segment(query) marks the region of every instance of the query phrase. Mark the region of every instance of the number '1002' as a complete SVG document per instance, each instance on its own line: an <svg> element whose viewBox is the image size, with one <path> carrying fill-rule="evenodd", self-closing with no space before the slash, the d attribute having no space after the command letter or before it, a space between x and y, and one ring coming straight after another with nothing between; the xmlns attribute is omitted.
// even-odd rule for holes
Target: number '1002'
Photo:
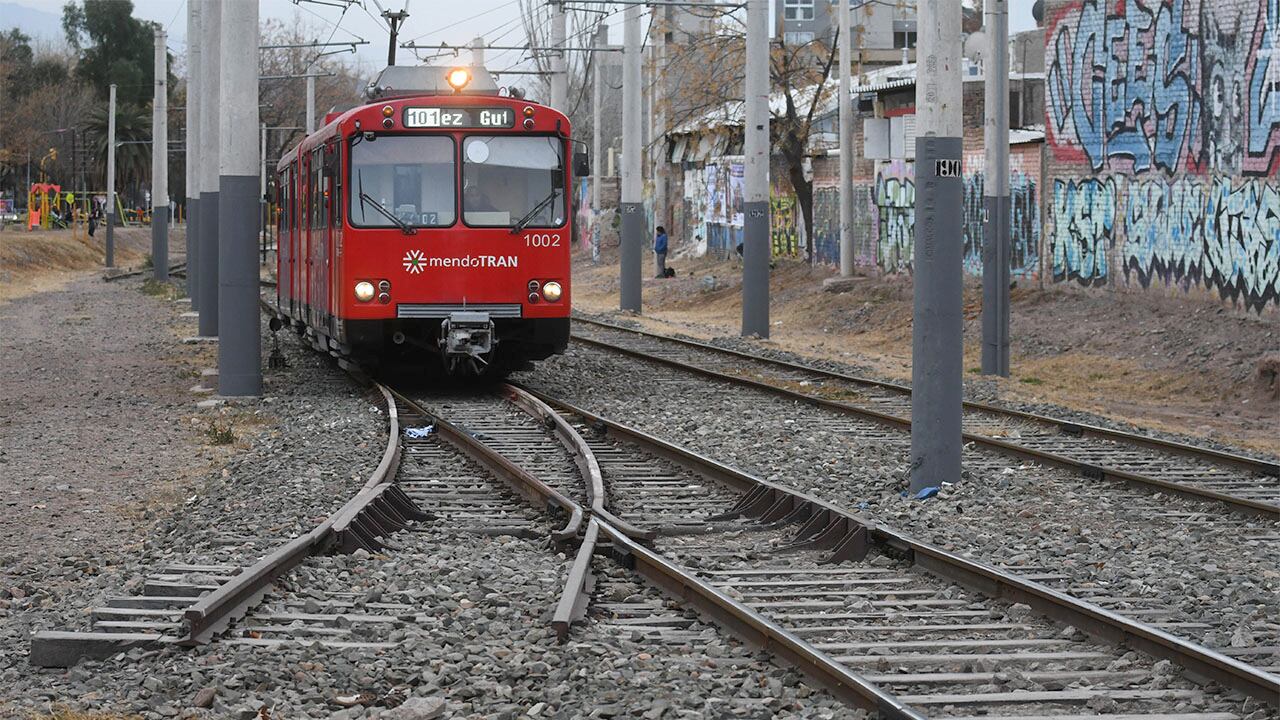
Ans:
<svg viewBox="0 0 1280 720"><path fill-rule="evenodd" d="M526 235L526 247L560 247L560 236L557 234L534 234Z"/></svg>

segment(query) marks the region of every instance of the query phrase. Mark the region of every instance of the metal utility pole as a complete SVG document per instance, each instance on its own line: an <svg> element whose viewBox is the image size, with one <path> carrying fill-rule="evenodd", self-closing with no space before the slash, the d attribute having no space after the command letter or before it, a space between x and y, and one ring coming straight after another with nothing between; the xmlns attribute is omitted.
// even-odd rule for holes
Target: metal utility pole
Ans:
<svg viewBox="0 0 1280 720"><path fill-rule="evenodd" d="M747 0L747 30L746 34L744 171L745 197L742 320L742 336L769 337L769 267L771 252L769 237L769 203L768 169L770 140L769 131L769 83L768 0Z"/></svg>
<svg viewBox="0 0 1280 720"><path fill-rule="evenodd" d="M315 131L315 85L316 76L312 74L305 75L306 87L306 133L309 135Z"/></svg>
<svg viewBox="0 0 1280 720"><path fill-rule="evenodd" d="M185 167L185 188L187 205L186 220L186 287L193 311L199 309L199 237L203 219L200 214L200 172L203 150L200 143L200 126L202 90L202 3L195 0L189 0L187 4L187 73L185 135L186 152Z"/></svg>
<svg viewBox="0 0 1280 720"><path fill-rule="evenodd" d="M606 76L603 54L595 54L592 58L592 111L591 182L592 224L592 263L600 262L600 243L598 219L602 210L601 204L602 190L602 132L601 128L602 116L602 101L603 87ZM607 41L607 27L602 24L597 31L594 46L603 47Z"/></svg>
<svg viewBox="0 0 1280 720"><path fill-rule="evenodd" d="M261 264L266 265L268 229L270 222L268 215L267 192L267 127L265 123L260 123L260 130L261 134L259 155L260 161L259 190L259 211L262 255Z"/></svg>
<svg viewBox="0 0 1280 720"><path fill-rule="evenodd" d="M200 337L216 337L219 333L219 250L220 240L219 182L218 178L220 149L219 116L225 109L220 97L221 11L233 3L202 2L202 46L200 136L202 153L199 183L201 190L200 268L199 295L201 301L198 326ZM253 85L236 88L242 93L246 87L257 87L256 81ZM256 60L258 54L252 53L252 57Z"/></svg>
<svg viewBox="0 0 1280 720"><path fill-rule="evenodd" d="M984 375L1009 376L1009 363L1011 216L1009 181L1009 123L1008 0L985 0L985 22L989 43L985 67L985 179L984 183L982 347L981 370Z"/></svg>
<svg viewBox="0 0 1280 720"><path fill-rule="evenodd" d="M116 216L115 182L116 126L116 97L117 85L112 83L109 90L108 145L107 170L107 193L105 249L105 265L109 268L114 267L114 231Z"/></svg>
<svg viewBox="0 0 1280 720"><path fill-rule="evenodd" d="M923 0L919 3L916 100L917 114L913 316L912 403L910 492L960 481L962 441L961 431L963 354L962 311L963 243L961 222L963 207L962 151L961 4L950 0Z"/></svg>
<svg viewBox="0 0 1280 720"><path fill-rule="evenodd" d="M852 184L853 148L853 118L851 96L852 33L851 28L849 0L838 0L839 64L838 120L839 126L839 190L838 194L840 222L839 249L840 273L842 277L851 277L854 271L854 248L852 227L853 217L853 188Z"/></svg>
<svg viewBox="0 0 1280 720"><path fill-rule="evenodd" d="M557 49L551 56L551 71L550 82L551 100L550 105L554 108L563 112L567 112L567 103L566 40L566 15L562 1L553 0L551 4L552 11L551 34L551 45Z"/></svg>
<svg viewBox="0 0 1280 720"><path fill-rule="evenodd" d="M640 313L642 300L641 281L641 261L645 232L645 219L642 198L641 147L642 124L641 111L641 32L640 23L641 7L637 4L628 4L624 12L623 119L622 151L621 226L620 309Z"/></svg>
<svg viewBox="0 0 1280 720"><path fill-rule="evenodd" d="M253 2L229 2L221 8L221 31L219 111L219 159L218 170L220 239L218 245L219 310L218 391L222 396L252 396L261 394L259 286L259 266L257 260L257 214L253 211L259 208L259 143L245 129L260 125L257 93L246 93L245 88L257 88L259 84L258 58L254 50L258 42L258 4Z"/></svg>
<svg viewBox="0 0 1280 720"><path fill-rule="evenodd" d="M152 167L152 246L153 278L159 282L168 282L168 225L169 203L167 177L168 170L167 111L167 55L165 31L158 26L155 31L153 120Z"/></svg>
<svg viewBox="0 0 1280 720"><path fill-rule="evenodd" d="M388 50L388 58L387 62L388 66L394 66L396 63L396 53L398 34L399 29L409 15L405 10L392 12L384 9L381 15L388 23L390 35Z"/></svg>

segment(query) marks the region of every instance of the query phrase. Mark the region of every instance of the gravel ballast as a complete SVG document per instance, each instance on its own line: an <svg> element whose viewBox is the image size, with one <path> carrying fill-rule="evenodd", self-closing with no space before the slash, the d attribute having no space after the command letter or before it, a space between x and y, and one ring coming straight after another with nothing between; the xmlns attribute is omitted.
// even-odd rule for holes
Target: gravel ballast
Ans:
<svg viewBox="0 0 1280 720"><path fill-rule="evenodd" d="M1122 612L1136 606L1172 608L1174 616L1156 619L1203 624L1170 631L1220 649L1275 644L1274 618L1280 613L1280 572L1276 570L1274 540L1239 538L1242 527L1264 538L1280 532L1275 522L1229 516L1202 503L1093 485L1070 473L1011 462L996 463L970 449L965 453L966 477L931 501L906 501L899 495L908 475L909 435L751 390L711 381L659 366L571 344L569 352L520 377L532 387L772 480L868 513L877 519L960 554L1001 565L1042 567L1071 576L1070 587L1090 598L1096 593L1137 599L1117 603L1112 609Z"/></svg>

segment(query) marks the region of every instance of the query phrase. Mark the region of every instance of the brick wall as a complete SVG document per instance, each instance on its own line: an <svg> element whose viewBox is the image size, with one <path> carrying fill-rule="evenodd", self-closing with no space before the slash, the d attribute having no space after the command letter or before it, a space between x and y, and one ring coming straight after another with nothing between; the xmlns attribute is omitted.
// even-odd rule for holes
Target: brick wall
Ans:
<svg viewBox="0 0 1280 720"><path fill-rule="evenodd" d="M1045 238L1046 271L1054 281L1094 289L1176 293L1210 293L1240 308L1272 313L1280 303L1280 183L1280 0L1047 0L1046 11L1047 140Z"/></svg>

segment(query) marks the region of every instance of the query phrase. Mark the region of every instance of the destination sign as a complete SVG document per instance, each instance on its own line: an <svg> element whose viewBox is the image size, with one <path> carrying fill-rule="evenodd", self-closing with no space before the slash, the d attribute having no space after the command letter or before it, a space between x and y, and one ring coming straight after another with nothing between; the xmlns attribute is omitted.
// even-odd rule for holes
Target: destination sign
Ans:
<svg viewBox="0 0 1280 720"><path fill-rule="evenodd" d="M403 126L407 128L513 128L515 120L515 111L510 108L409 107L404 110Z"/></svg>

